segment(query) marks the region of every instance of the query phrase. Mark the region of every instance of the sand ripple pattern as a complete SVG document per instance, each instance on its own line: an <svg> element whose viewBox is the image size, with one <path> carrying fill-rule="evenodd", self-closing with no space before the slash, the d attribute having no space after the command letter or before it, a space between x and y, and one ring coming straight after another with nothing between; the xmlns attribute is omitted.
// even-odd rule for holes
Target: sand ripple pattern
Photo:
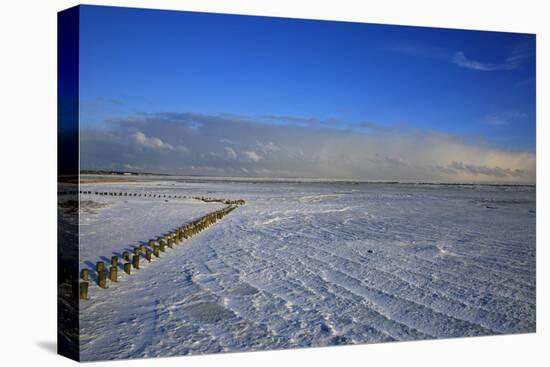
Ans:
<svg viewBox="0 0 550 367"><path fill-rule="evenodd" d="M535 189L528 187L479 187L406 185L229 183L212 183L166 183L166 189L179 192L245 199L247 203L218 224L175 249L170 256L103 292L99 298L81 305L83 360L145 357L360 343L366 343L528 332L535 332ZM131 227L131 216L119 216L120 228ZM83 229L98 232L91 220ZM93 215L101 217L102 209Z"/></svg>

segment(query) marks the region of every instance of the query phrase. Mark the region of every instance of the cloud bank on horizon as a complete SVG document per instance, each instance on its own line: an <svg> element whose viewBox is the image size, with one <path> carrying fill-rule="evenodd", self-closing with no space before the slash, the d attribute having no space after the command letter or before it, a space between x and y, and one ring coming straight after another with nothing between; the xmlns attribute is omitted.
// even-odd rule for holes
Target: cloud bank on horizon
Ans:
<svg viewBox="0 0 550 367"><path fill-rule="evenodd" d="M536 139L536 35L530 34L265 17L88 6L81 6L79 104L81 135L81 168L104 169L196 175L455 182L534 183Z"/></svg>
<svg viewBox="0 0 550 367"><path fill-rule="evenodd" d="M252 117L228 115L212 115L187 112L144 114L109 120L99 127L85 127L81 132L81 168L167 173L190 175L284 178L309 178L431 182L535 183L535 154L530 151L508 150L477 142L470 142L461 137L447 133L404 126L384 126L371 123L355 124L352 128L342 129L343 122L275 116Z"/></svg>

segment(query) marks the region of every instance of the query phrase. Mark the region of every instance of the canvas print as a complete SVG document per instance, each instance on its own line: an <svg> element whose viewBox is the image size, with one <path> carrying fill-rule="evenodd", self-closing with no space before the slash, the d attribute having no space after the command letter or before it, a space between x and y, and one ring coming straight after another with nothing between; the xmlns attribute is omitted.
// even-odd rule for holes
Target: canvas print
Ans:
<svg viewBox="0 0 550 367"><path fill-rule="evenodd" d="M96 6L80 6L59 12L58 300L58 352L81 361L158 357L525 333L536 332L536 176L535 35L514 33Z"/></svg>

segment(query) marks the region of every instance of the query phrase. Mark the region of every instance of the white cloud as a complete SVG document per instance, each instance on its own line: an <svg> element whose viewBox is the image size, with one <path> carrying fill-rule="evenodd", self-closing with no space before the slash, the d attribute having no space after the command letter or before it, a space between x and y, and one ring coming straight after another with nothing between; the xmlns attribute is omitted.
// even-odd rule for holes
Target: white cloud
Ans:
<svg viewBox="0 0 550 367"><path fill-rule="evenodd" d="M237 154L233 148L229 147L224 147L225 153L226 158L229 159L233 160L237 158Z"/></svg>
<svg viewBox="0 0 550 367"><path fill-rule="evenodd" d="M513 54L509 57L502 63L485 63L467 58L465 54L461 51L456 52L452 60L454 64L463 68L480 71L514 70L520 66L521 62L525 56L520 54Z"/></svg>
<svg viewBox="0 0 550 367"><path fill-rule="evenodd" d="M185 113L171 113L169 119L163 114L160 119L153 115L142 118L136 126L135 118L121 119L105 128L83 131L81 135L81 156L83 169L124 168L125 164L142 167L142 171L159 172L161 166L166 173L197 174L217 174L227 176L310 177L344 179L415 181L524 183L534 183L536 174L535 153L531 151L518 151L502 149L488 144L478 142L474 143L455 135L400 126L383 126L372 124L367 131L358 131L255 123L243 119ZM201 127L197 134L190 134L185 121L197 121ZM185 144L187 154L179 154L185 145L175 145L175 141ZM505 117L520 118L520 114L509 112ZM223 138L238 144L232 146L222 143ZM132 140L127 139L128 135L133 136Z"/></svg>
<svg viewBox="0 0 550 367"><path fill-rule="evenodd" d="M515 70L527 59L535 55L533 45L527 42L516 44L511 50L510 54L502 62L498 63L483 62L469 58L462 50L454 50L446 48L436 47L428 44L410 41L399 42L386 46L391 50L398 52L407 54L416 57L420 57L443 61L452 63L462 68L479 71Z"/></svg>
<svg viewBox="0 0 550 367"><path fill-rule="evenodd" d="M161 139L154 137L147 137L143 132L139 131L133 135L135 142L142 146L147 147L152 149L156 149L163 150L163 149L170 150L174 150L174 147L170 144L164 143Z"/></svg>
<svg viewBox="0 0 550 367"><path fill-rule="evenodd" d="M486 124L496 126L504 126L509 125L512 123L520 121L528 117L528 114L518 111L513 110L510 110L499 113L495 113L485 116L483 120Z"/></svg>
<svg viewBox="0 0 550 367"><path fill-rule="evenodd" d="M180 145L174 146L168 143L163 142L160 138L154 137L147 137L143 132L139 131L133 134L134 141L139 145L145 147L155 150L162 150L175 151L183 153L189 153L189 149L184 145Z"/></svg>
<svg viewBox="0 0 550 367"><path fill-rule="evenodd" d="M267 143L263 143L259 141L256 142L259 148L264 154L268 154L279 151L281 150L279 146L278 146L272 142L271 141Z"/></svg>
<svg viewBox="0 0 550 367"><path fill-rule="evenodd" d="M246 158L252 161L257 162L263 159L263 157L253 151L246 151L242 153Z"/></svg>
<svg viewBox="0 0 550 367"><path fill-rule="evenodd" d="M231 145L235 145L238 143L232 140L226 139L220 139L219 141L222 143L231 144Z"/></svg>

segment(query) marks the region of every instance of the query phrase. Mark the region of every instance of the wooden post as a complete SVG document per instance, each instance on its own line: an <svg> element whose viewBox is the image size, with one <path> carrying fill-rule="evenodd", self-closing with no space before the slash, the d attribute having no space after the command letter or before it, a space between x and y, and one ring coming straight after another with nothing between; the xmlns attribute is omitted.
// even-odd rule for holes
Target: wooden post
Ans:
<svg viewBox="0 0 550 367"><path fill-rule="evenodd" d="M115 282L117 282L117 266L115 265L110 267L109 276L110 281Z"/></svg>
<svg viewBox="0 0 550 367"><path fill-rule="evenodd" d="M132 262L133 268L135 269L139 269L139 255L133 255Z"/></svg>
<svg viewBox="0 0 550 367"><path fill-rule="evenodd" d="M96 272L99 274L103 272L105 268L104 266L104 262L102 261L98 261L96 264Z"/></svg>
<svg viewBox="0 0 550 367"><path fill-rule="evenodd" d="M139 247L135 247L133 250L133 255L137 255L139 256L140 251Z"/></svg>
<svg viewBox="0 0 550 367"><path fill-rule="evenodd" d="M173 248L173 241L170 237L170 239L168 239L167 244L169 248Z"/></svg>
<svg viewBox="0 0 550 367"><path fill-rule="evenodd" d="M148 262L151 262L151 250L147 249L145 252L145 257Z"/></svg>
<svg viewBox="0 0 550 367"><path fill-rule="evenodd" d="M164 240L160 240L159 243L160 251L163 252L165 251L165 244Z"/></svg>
<svg viewBox="0 0 550 367"><path fill-rule="evenodd" d="M81 276L82 280L87 281L89 280L89 270L87 269L82 269L81 274Z"/></svg>
<svg viewBox="0 0 550 367"><path fill-rule="evenodd" d="M88 282L86 281L82 281L84 282L80 282L79 289L79 298L83 300L87 300L88 298Z"/></svg>
<svg viewBox="0 0 550 367"><path fill-rule="evenodd" d="M139 249L141 253L144 253L145 251L145 244L140 244Z"/></svg>
<svg viewBox="0 0 550 367"><path fill-rule="evenodd" d="M98 285L102 288L107 288L106 277L106 273L104 269L103 269L99 272L98 273Z"/></svg>
<svg viewBox="0 0 550 367"><path fill-rule="evenodd" d="M155 244L154 246L153 244L153 253L155 257L159 257L159 246Z"/></svg>
<svg viewBox="0 0 550 367"><path fill-rule="evenodd" d="M112 256L111 259L111 266L113 267L117 267L118 265L118 256Z"/></svg>
<svg viewBox="0 0 550 367"><path fill-rule="evenodd" d="M124 263L123 268L124 272L128 274L129 276L131 273L131 268L132 264L130 263Z"/></svg>
<svg viewBox="0 0 550 367"><path fill-rule="evenodd" d="M129 253L128 251L124 251L123 254L123 258L125 261L129 261Z"/></svg>

